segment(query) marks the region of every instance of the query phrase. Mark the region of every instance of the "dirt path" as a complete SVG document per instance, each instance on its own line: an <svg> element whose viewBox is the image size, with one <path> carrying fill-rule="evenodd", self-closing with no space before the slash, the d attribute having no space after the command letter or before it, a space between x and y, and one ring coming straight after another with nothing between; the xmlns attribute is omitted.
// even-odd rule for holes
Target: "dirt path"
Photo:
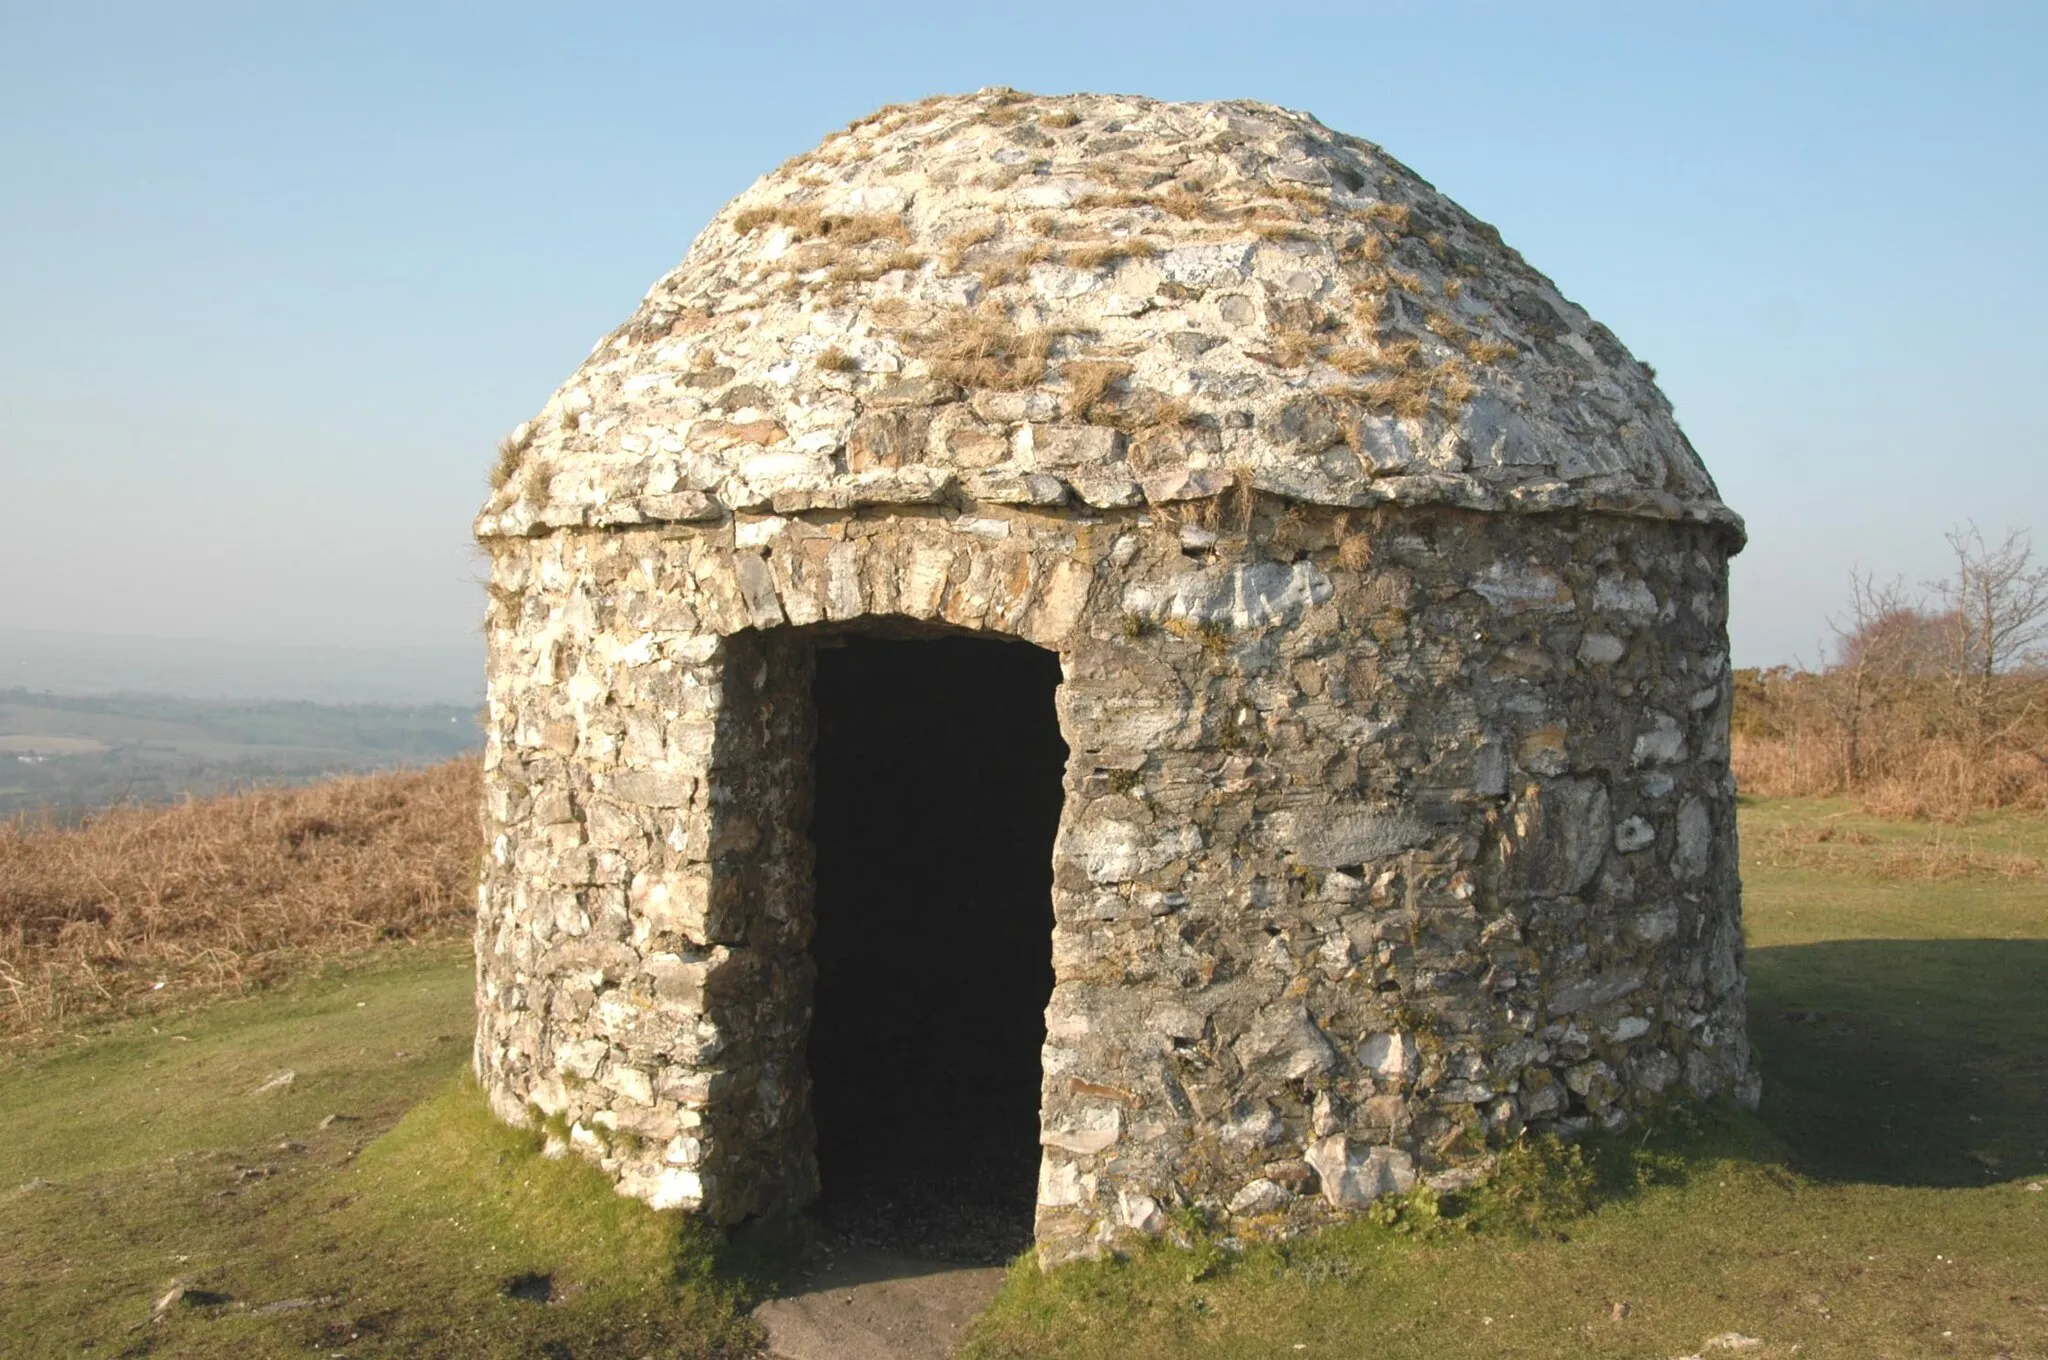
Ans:
<svg viewBox="0 0 2048 1360"><path fill-rule="evenodd" d="M818 1253L805 1275L785 1296L763 1303L754 1314L768 1329L770 1355L778 1360L943 1360L958 1342L968 1323L988 1305L1002 1283L1004 1269L927 1261L876 1250L844 1249Z"/></svg>

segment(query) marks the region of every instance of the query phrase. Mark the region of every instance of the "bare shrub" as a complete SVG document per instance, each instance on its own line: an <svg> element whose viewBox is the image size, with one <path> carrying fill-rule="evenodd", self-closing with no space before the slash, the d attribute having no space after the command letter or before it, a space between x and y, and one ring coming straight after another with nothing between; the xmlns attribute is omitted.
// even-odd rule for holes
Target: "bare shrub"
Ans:
<svg viewBox="0 0 2048 1360"><path fill-rule="evenodd" d="M1832 663L1815 670L1787 667L1737 673L1734 766L1746 790L1768 796L1852 793L1867 810L1891 816L1953 820L1979 808L2048 808L2048 624L2048 568L2034 567L2026 534L2012 533L1994 548L1973 526L1947 536L1955 558L1955 574L1916 599L1897 582L1881 585L1865 574L1853 574L1847 618L1833 622Z"/></svg>
<svg viewBox="0 0 2048 1360"><path fill-rule="evenodd" d="M0 1034L34 1035L98 1014L120 1013L257 986L386 941L439 942L461 939L473 926L473 887L481 854L477 762L464 758L426 769L339 778L308 787L255 791L174 805L111 808L72 828L18 819L0 826Z"/></svg>
<svg viewBox="0 0 2048 1360"><path fill-rule="evenodd" d="M2034 566L2030 536L2016 530L1994 548L1973 524L1952 530L1946 537L1954 558L1954 575L1932 587L1945 607L1946 643L1941 670L1946 681L1942 719L1949 738L1968 749L1974 760L1967 774L1992 773L2001 754L2023 750L2048 765L2041 742L2019 740L2040 726L2043 712L2042 686L2011 683L2022 671L2040 672L2048 663L2048 565Z"/></svg>

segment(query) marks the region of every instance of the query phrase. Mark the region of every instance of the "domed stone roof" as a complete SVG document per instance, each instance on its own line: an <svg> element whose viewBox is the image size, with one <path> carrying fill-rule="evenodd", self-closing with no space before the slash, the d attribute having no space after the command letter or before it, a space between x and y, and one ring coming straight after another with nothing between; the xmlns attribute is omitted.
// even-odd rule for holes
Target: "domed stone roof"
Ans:
<svg viewBox="0 0 2048 1360"><path fill-rule="evenodd" d="M1738 544L1742 533L1644 365L1476 219L1378 148L1299 113L1251 102L1171 103L1115 95L1031 96L1001 89L881 109L767 175L722 210L632 316L505 445L480 536L526 535L563 527L720 520L729 512L796 513L871 505L1031 504L1087 512L1207 497L1241 486L1325 507L1431 502L1502 512L1575 508L1722 524Z"/></svg>

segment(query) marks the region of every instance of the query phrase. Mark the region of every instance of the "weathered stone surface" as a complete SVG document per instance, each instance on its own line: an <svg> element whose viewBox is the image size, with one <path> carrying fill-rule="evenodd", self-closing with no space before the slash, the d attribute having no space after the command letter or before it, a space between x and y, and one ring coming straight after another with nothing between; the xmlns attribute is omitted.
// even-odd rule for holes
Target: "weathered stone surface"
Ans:
<svg viewBox="0 0 2048 1360"><path fill-rule="evenodd" d="M1537 513L1572 508L1712 521L1740 532L1645 369L1488 229L1373 146L1288 111L1246 103L1177 105L1094 95L1021 102L987 93L926 102L855 126L760 181L718 215L683 262L512 442L518 459L477 526L487 538L566 527L697 521L725 506L845 507L833 484L861 472L931 460L961 471L991 465L1006 442L1025 471L1072 473L1130 459L1138 490L1084 476L1096 508L1215 495L1227 481L1318 504L1433 503ZM1601 617L1637 627L1672 600L1619 570L1588 584ZM1175 170L1147 192L1104 193L1098 130L1114 122L1124 153ZM1026 169L997 161L987 117L1072 115L1070 127L1045 127ZM1089 363L1116 367L1119 404L1079 408L1073 384ZM1483 585L1533 611L1563 608L1553 590L1509 575ZM937 312L973 311L977 327L947 337ZM1178 456L1140 448L1176 428L1190 434ZM824 229L836 217L872 225L851 245ZM1061 221L1055 246L1029 226L1051 213Z"/></svg>
<svg viewBox="0 0 2048 1360"><path fill-rule="evenodd" d="M1725 693L1726 564L1741 535L1645 371L1479 224L1370 146L1270 107L981 94L881 114L750 188L513 441L513 466L476 525L493 558L476 1071L501 1118L543 1117L630 1194L728 1222L806 1203L817 1187L803 1042L809 1019L811 677L817 644L843 631L920 628L1013 636L1060 654L1059 728L1071 752L1053 867L1054 941L1037 1228L1046 1263L1161 1232L1180 1208L1300 1228L1483 1166L1487 1140L1613 1125L1676 1091L1750 1099ZM1219 211L1193 217L1088 177L1127 156L1168 167ZM812 226L858 212L876 238L849 246ZM1035 159L994 160L1009 126L1036 131ZM1288 219L1298 239L1249 231L1247 214ZM1123 152L1085 150L1115 120ZM1383 410L1397 378L1422 396Z"/></svg>
<svg viewBox="0 0 2048 1360"><path fill-rule="evenodd" d="M1295 862L1308 867L1331 868L1375 861L1422 844L1430 838L1430 828L1409 812L1396 808L1371 809L1328 807L1308 810L1280 812L1271 817L1268 831L1276 845L1290 852Z"/></svg>
<svg viewBox="0 0 2048 1360"><path fill-rule="evenodd" d="M1339 1134L1311 1143L1304 1158L1319 1176L1323 1196L1332 1207L1344 1209L1363 1208L1384 1194L1403 1194L1414 1188L1417 1179L1413 1158L1399 1147L1355 1145L1346 1135Z"/></svg>
<svg viewBox="0 0 2048 1360"><path fill-rule="evenodd" d="M1253 1216L1284 1211L1297 1200L1296 1194L1273 1180L1260 1178L1249 1182L1229 1201L1228 1210L1232 1215Z"/></svg>

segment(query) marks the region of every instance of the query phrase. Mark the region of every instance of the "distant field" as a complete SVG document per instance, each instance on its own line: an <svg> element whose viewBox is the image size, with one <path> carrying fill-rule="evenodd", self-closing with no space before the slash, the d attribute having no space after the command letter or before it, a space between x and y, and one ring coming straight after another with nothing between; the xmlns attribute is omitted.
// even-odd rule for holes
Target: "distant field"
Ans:
<svg viewBox="0 0 2048 1360"><path fill-rule="evenodd" d="M19 755L53 757L103 754L111 749L107 743L91 738L74 736L24 733L0 733L0 751Z"/></svg>
<svg viewBox="0 0 2048 1360"><path fill-rule="evenodd" d="M61 817L119 802L153 803L259 785L298 784L346 772L431 764L479 747L481 738L474 707L453 705L342 705L292 701L192 700L145 695L65 696L0 689L0 817L47 810Z"/></svg>

